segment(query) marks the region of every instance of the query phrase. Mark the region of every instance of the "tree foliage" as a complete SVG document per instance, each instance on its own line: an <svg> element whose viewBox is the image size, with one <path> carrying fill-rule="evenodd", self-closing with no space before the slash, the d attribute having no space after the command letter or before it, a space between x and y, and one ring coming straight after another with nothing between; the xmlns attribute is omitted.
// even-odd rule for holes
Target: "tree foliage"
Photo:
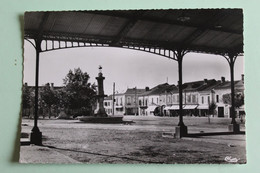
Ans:
<svg viewBox="0 0 260 173"><path fill-rule="evenodd" d="M215 110L217 107L216 103L215 102L211 102L209 105L209 114L212 114L214 117L215 111Z"/></svg>
<svg viewBox="0 0 260 173"><path fill-rule="evenodd" d="M46 112L49 117L50 118L53 112L52 113L52 108L57 108L58 102L59 102L58 97L55 90L52 88L51 88L49 83L48 83L43 86L43 87L40 91L39 103L40 109L38 109L44 111L43 113L43 117L44 119Z"/></svg>
<svg viewBox="0 0 260 173"><path fill-rule="evenodd" d="M244 106L244 94L242 93L235 93L235 98L234 96L235 101L234 106L235 104L235 108L238 108L242 106L243 104ZM223 102L226 104L230 104L231 106L231 94L226 94L224 95L223 96Z"/></svg>
<svg viewBox="0 0 260 173"><path fill-rule="evenodd" d="M43 88L40 93L41 97L40 96L42 103L43 101L44 106L48 107L49 109L52 106L57 105L58 101L57 95L56 94L54 90L52 90L49 83L47 83Z"/></svg>
<svg viewBox="0 0 260 173"><path fill-rule="evenodd" d="M22 101L22 105L24 110L25 109L30 108L31 104L31 94L29 88L25 85L23 88Z"/></svg>
<svg viewBox="0 0 260 173"><path fill-rule="evenodd" d="M96 101L96 90L94 85L90 83L89 82L90 77L87 73L83 73L80 68L77 68L73 70L75 71L70 70L69 72L63 80L65 85L66 99L67 100L63 102L71 109L80 109L85 114L89 114L92 112L92 108Z"/></svg>

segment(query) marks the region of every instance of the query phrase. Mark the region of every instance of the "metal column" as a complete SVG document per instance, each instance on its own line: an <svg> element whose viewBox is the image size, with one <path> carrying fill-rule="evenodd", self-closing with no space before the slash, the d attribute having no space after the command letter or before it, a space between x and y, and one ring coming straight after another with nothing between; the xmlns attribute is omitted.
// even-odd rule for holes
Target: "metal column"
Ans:
<svg viewBox="0 0 260 173"><path fill-rule="evenodd" d="M235 110L235 94L234 77L234 66L237 56L237 54L233 53L228 53L228 60L230 68L231 87L231 118L232 118L231 122L231 126L229 126L229 130L235 132L235 133L240 131L239 127L239 123L238 125L236 121L235 117L236 119Z"/></svg>
<svg viewBox="0 0 260 173"><path fill-rule="evenodd" d="M42 145L42 134L39 129L37 125L38 117L38 92L39 74L39 57L41 50L41 40L35 39L36 49L36 67L35 84L35 95L34 116L34 126L31 131L30 142L32 144L38 145Z"/></svg>
<svg viewBox="0 0 260 173"><path fill-rule="evenodd" d="M176 135L181 138L182 137L186 135L187 135L187 125L186 127L183 121L183 97L182 74L182 66L183 58L185 54L185 51L181 50L176 50L177 54L178 68L179 82L178 80L179 96L179 120L178 127L176 129Z"/></svg>

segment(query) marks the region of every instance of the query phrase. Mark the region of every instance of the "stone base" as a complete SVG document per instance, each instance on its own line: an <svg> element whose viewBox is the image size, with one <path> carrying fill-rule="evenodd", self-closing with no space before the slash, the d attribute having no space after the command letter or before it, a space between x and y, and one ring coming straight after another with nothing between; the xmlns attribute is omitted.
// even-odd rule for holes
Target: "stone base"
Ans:
<svg viewBox="0 0 260 173"><path fill-rule="evenodd" d="M38 145L42 145L42 134L39 130L38 132L31 132L30 137L30 143L33 144Z"/></svg>
<svg viewBox="0 0 260 173"><path fill-rule="evenodd" d="M94 115L96 117L108 117L108 116L104 108L99 108L95 110Z"/></svg>
<svg viewBox="0 0 260 173"><path fill-rule="evenodd" d="M124 117L100 117L86 116L82 116L84 117L79 117L78 119L83 122L88 123L96 123L111 124L124 123L123 118Z"/></svg>
<svg viewBox="0 0 260 173"><path fill-rule="evenodd" d="M238 124L229 124L228 127L228 131L231 132L237 133L240 132L240 125Z"/></svg>
<svg viewBox="0 0 260 173"><path fill-rule="evenodd" d="M187 135L188 132L187 127L188 126L183 125L181 126L179 126L175 127L175 131L174 138L181 138Z"/></svg>

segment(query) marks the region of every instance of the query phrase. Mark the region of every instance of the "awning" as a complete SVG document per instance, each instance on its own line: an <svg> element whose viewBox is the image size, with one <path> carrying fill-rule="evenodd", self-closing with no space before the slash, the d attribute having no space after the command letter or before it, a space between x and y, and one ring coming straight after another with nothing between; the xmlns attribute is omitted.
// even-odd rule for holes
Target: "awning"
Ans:
<svg viewBox="0 0 260 173"><path fill-rule="evenodd" d="M165 106L163 110L168 110L172 107L170 106L166 106L166 108Z"/></svg>
<svg viewBox="0 0 260 173"><path fill-rule="evenodd" d="M207 105L200 105L196 108L199 109L208 109L210 107Z"/></svg>
<svg viewBox="0 0 260 173"><path fill-rule="evenodd" d="M169 110L179 110L179 105L172 105ZM183 107L184 107L184 106L183 105Z"/></svg>
<svg viewBox="0 0 260 173"><path fill-rule="evenodd" d="M182 109L194 109L198 107L198 105L184 105L186 106Z"/></svg>

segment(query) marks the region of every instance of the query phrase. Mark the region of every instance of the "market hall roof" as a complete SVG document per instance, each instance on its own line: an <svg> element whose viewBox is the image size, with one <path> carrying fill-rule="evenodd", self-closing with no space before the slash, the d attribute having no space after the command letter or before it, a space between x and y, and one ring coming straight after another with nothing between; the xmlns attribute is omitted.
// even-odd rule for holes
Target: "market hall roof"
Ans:
<svg viewBox="0 0 260 173"><path fill-rule="evenodd" d="M25 38L30 39L55 40L60 41L85 42L104 44L115 47L132 46L166 49L169 50L183 49L194 52L198 52L214 54L225 54L229 52L243 53L243 16L242 9L186 9L184 10L122 10L100 11L80 11L46 12L26 12L24 18L25 22L24 29L24 34Z"/></svg>

